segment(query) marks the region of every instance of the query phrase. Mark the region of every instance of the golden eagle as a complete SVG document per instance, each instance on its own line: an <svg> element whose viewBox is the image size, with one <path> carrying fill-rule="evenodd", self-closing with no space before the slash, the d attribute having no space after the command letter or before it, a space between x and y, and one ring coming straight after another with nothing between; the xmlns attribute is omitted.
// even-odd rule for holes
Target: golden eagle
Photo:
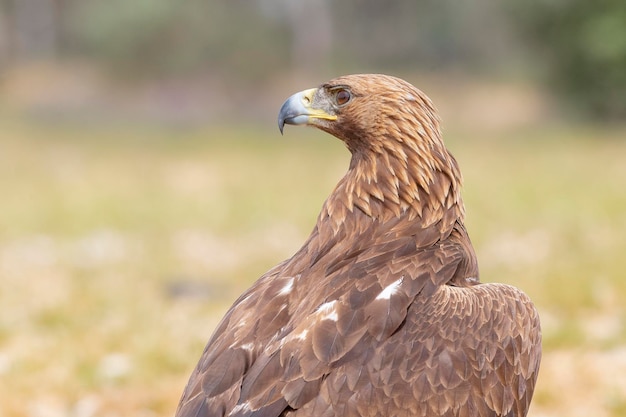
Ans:
<svg viewBox="0 0 626 417"><path fill-rule="evenodd" d="M425 94L403 80L386 75L349 75L291 96L281 108L278 121L281 132L285 124L314 126L342 140L352 154L349 169L324 204L311 235L295 255L267 272L233 304L211 337L181 399L176 416L183 417L230 416L276 417L281 416L394 416L526 416L534 389L541 356L539 315L527 295L512 286L479 282L477 260L465 227L459 165L443 144L437 111Z"/></svg>

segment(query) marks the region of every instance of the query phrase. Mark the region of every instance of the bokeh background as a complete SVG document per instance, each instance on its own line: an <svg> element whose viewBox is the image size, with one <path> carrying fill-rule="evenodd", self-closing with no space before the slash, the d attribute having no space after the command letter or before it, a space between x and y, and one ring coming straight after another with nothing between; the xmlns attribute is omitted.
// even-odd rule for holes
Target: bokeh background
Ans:
<svg viewBox="0 0 626 417"><path fill-rule="evenodd" d="M312 129L291 129L281 138L276 127L276 114L286 96L347 72L383 72L401 76L425 91L436 103L443 117L446 142L463 167L469 230L478 254L483 281L507 282L523 289L537 302L544 328L544 359L530 416L626 416L626 3L621 0L496 2L331 0L270 0L215 2L193 0L0 0L0 417L170 416L213 328L231 302L262 273L297 250L310 232L323 201L347 167L349 154L338 141Z"/></svg>

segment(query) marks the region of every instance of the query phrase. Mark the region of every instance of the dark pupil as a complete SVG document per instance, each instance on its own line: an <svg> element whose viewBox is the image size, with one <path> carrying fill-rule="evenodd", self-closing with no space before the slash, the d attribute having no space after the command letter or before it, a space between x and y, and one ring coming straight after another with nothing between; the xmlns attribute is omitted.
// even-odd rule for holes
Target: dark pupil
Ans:
<svg viewBox="0 0 626 417"><path fill-rule="evenodd" d="M337 93L336 98L337 104L340 105L346 104L349 100L350 99L350 95L348 91L344 90L342 90Z"/></svg>

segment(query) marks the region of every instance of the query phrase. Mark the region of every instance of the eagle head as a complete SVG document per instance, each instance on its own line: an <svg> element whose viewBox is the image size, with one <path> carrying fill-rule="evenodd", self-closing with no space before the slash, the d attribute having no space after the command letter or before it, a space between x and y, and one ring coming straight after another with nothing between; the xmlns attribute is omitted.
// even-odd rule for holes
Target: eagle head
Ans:
<svg viewBox="0 0 626 417"><path fill-rule="evenodd" d="M412 140L407 146L442 146L439 118L432 102L426 95L409 83L396 77L379 74L356 74L336 78L317 87L298 92L287 99L280 110L278 121L279 128L282 134L285 124L314 126L342 140L352 152L369 151L379 152L394 145L393 139Z"/></svg>

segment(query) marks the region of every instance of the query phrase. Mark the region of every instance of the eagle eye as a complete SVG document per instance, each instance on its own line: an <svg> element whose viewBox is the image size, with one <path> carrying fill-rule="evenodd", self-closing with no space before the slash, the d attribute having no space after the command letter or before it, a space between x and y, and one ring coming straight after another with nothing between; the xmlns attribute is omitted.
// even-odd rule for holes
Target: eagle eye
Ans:
<svg viewBox="0 0 626 417"><path fill-rule="evenodd" d="M340 89L336 91L335 96L335 101L338 106L342 106L346 104L350 101L351 97L351 93L348 90L344 89Z"/></svg>

